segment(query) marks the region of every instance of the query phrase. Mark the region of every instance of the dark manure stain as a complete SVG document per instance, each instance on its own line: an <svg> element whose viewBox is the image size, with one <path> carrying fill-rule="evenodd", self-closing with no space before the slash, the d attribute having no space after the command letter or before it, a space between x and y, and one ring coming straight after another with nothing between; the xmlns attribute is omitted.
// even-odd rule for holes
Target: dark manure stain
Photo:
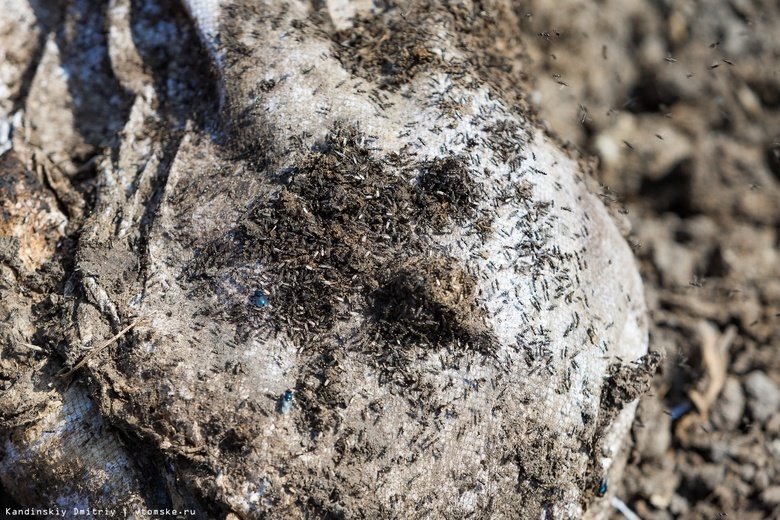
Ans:
<svg viewBox="0 0 780 520"><path fill-rule="evenodd" d="M494 343L484 321L485 311L476 304L475 296L476 284L473 277L461 266L451 259L443 257L416 257L392 266L380 282L380 287L375 294L374 306L379 328L385 340L403 345L438 346L445 344L468 345L481 351L488 353Z"/></svg>
<svg viewBox="0 0 780 520"><path fill-rule="evenodd" d="M422 165L417 180L417 192L418 202L433 220L434 226L442 226L451 218L461 221L474 218L476 213L476 202L483 194L481 189L474 181L471 173L466 166L465 159L460 157L452 157L438 158L427 162Z"/></svg>
<svg viewBox="0 0 780 520"><path fill-rule="evenodd" d="M498 343L486 322L487 311L477 297L476 276L455 259L432 247L432 237L456 220L476 219L474 208L479 191L464 160L456 156L424 161L401 161L399 154L378 155L370 147L370 140L355 128L336 125L322 142L311 148L298 147L292 166L277 173L270 193L252 202L231 231L206 246L188 267L186 276L193 284L193 294L219 290L218 280L239 279L241 266L262 265L262 280L246 279L247 295L225 308L216 303L206 313L222 315L235 324L237 340L242 341L255 334L285 334L299 347L300 365L304 367L295 386L295 406L301 427L312 431L339 430L342 421L337 412L350 392L340 367L346 355L362 355L385 383L417 388L417 359L428 356L433 349L445 348L461 354L471 350L490 357ZM250 297L254 288L260 286L268 304L260 313Z"/></svg>
<svg viewBox="0 0 780 520"><path fill-rule="evenodd" d="M394 164L395 158L380 162L373 157L366 137L353 128L337 126L326 138L323 144L313 153L305 155L297 164L282 176L282 181L288 190L301 197L315 216L326 222L335 226L334 232L350 230L361 231L374 242L388 235L392 243L407 242L411 237L409 226L418 212L412 207L414 200L408 176L403 172L393 169L388 170L384 163Z"/></svg>
<svg viewBox="0 0 780 520"><path fill-rule="evenodd" d="M420 29L419 25L411 24L404 20L399 22L391 18L388 24L380 17L360 18L353 29L335 32L332 37L334 44L334 54L344 67L354 75L376 82L380 88L393 91L412 80L419 72L426 69L429 64L441 61L439 57L430 51L426 46L431 36Z"/></svg>
<svg viewBox="0 0 780 520"><path fill-rule="evenodd" d="M332 33L333 53L345 69L354 75L375 83L381 90L398 91L422 73L443 72L452 80L476 87L481 82L490 81L499 86L516 102L521 102L523 88L518 88L517 75L512 73L512 64L518 57L506 54L496 43L510 39L516 30L501 13L494 17L479 2L472 6L430 1L407 6L401 18L394 14L392 8L371 16L359 16L351 28ZM448 39L457 50L479 50L475 52L468 52L465 60L444 51L448 45L439 34L443 26L448 30Z"/></svg>

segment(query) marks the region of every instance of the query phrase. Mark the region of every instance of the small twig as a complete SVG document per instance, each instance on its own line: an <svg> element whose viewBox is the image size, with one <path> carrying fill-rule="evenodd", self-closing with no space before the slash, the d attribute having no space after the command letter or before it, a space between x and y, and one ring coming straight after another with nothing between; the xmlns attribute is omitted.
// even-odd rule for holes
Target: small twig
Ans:
<svg viewBox="0 0 780 520"><path fill-rule="evenodd" d="M113 337L107 340L101 345L89 353L78 363L72 368L68 370L64 368L57 373L54 377L63 378L67 378L80 368L90 359L107 347L120 338L138 323L137 319Z"/></svg>
<svg viewBox="0 0 780 520"><path fill-rule="evenodd" d="M698 409L703 421L707 420L709 410L715 402L725 383L728 363L728 349L736 336L737 330L735 326L731 325L718 338L717 329L707 321L700 321L698 329L702 357L702 361L708 377L704 384L700 385L700 389L689 392L689 396Z"/></svg>
<svg viewBox="0 0 780 520"><path fill-rule="evenodd" d="M731 324L719 337L717 328L706 320L700 320L697 327L702 364L706 374L699 382L696 389L688 391L688 397L695 407L697 413L684 416L679 421L675 429L676 434L684 445L689 444L689 438L695 427L703 425L709 420L709 412L716 401L726 381L728 362L728 350L737 335L737 328Z"/></svg>

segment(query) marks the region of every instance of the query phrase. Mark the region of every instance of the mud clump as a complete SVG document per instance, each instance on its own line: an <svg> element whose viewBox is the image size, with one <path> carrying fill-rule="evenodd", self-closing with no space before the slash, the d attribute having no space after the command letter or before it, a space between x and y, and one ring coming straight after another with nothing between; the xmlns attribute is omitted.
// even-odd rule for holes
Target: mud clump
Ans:
<svg viewBox="0 0 780 520"><path fill-rule="evenodd" d="M614 363L610 365L608 382L602 388L602 396L600 401L605 409L618 411L627 404L642 396L649 390L651 381L663 359L661 355L654 352L643 357L636 367L620 363Z"/></svg>
<svg viewBox="0 0 780 520"><path fill-rule="evenodd" d="M474 218L475 214L476 200L483 194L478 185L473 181L465 164L465 159L457 157L446 157L432 160L424 163L417 181L416 192L418 203L431 218L434 226L441 227L451 218L458 220L465 220Z"/></svg>
<svg viewBox="0 0 780 520"><path fill-rule="evenodd" d="M390 271L382 281L380 289L376 292L375 305L376 313L379 318L379 328L387 341L403 344L412 343L437 346L442 343L470 345L482 351L489 351L491 343L490 335L481 319L485 313L475 303L474 296L476 284L472 276L462 267L444 258L430 258L422 257L405 261Z"/></svg>

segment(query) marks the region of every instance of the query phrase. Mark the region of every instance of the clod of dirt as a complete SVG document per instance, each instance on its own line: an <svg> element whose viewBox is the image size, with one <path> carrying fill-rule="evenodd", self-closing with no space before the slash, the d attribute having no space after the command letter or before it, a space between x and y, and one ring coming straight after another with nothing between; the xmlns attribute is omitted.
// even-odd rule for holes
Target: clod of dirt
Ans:
<svg viewBox="0 0 780 520"><path fill-rule="evenodd" d="M753 371L747 375L744 384L747 397L747 403L753 419L761 423L766 422L780 407L780 390L777 384L763 372L759 371Z"/></svg>
<svg viewBox="0 0 780 520"><path fill-rule="evenodd" d="M744 418L746 399L741 385L737 379L729 376L726 380L718 402L713 413L713 421L724 429L732 430L739 426Z"/></svg>
<svg viewBox="0 0 780 520"><path fill-rule="evenodd" d="M402 344L419 343L437 346L444 344L461 345L488 353L495 349L495 341L485 321L488 312L476 302L476 280L452 259L423 257L413 258L390 268L375 295L375 303L381 331L386 340Z"/></svg>

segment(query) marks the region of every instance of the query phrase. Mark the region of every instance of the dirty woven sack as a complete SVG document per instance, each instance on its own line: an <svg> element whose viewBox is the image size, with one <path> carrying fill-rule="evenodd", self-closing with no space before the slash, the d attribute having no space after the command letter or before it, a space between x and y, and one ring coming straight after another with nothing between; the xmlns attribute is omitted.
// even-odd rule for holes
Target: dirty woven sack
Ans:
<svg viewBox="0 0 780 520"><path fill-rule="evenodd" d="M403 9L364 2L286 2L137 0L75 1L58 6L15 0L0 14L0 26L31 34L0 77L12 103L0 104L6 147L3 157L0 310L4 343L0 366L7 391L0 396L0 426L3 430L2 485L22 506L192 510L197 518L410 517L605 518L625 461L627 432L657 360L647 355L647 325L641 282L629 248L590 184L583 161L544 131L527 106L519 20L511 2L407 2ZM11 52L12 40L1 39L4 52Z"/></svg>

